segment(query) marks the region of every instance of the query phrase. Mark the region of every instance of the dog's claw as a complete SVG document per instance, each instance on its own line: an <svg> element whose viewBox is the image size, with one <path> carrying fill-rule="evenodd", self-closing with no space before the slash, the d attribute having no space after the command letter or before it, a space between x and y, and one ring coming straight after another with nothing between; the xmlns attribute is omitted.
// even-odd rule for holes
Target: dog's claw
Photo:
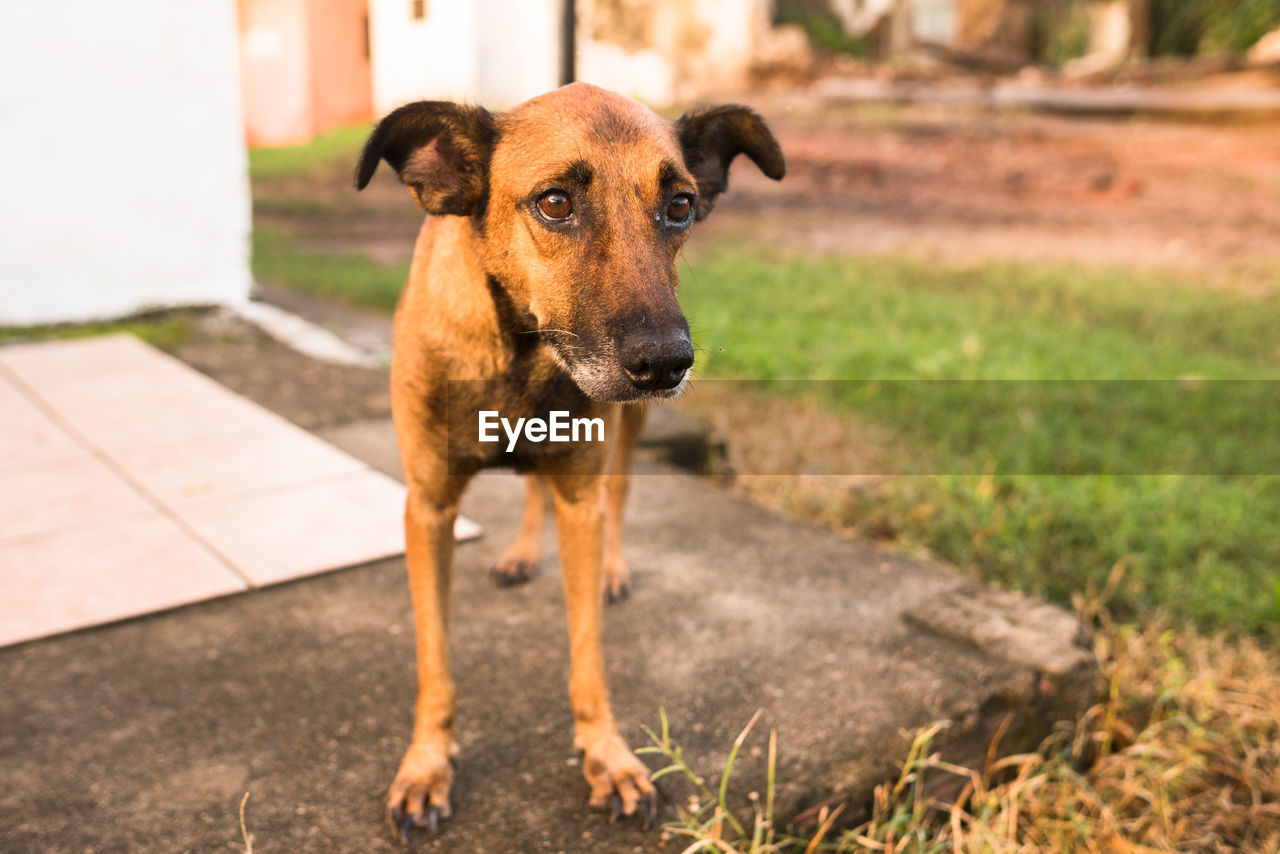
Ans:
<svg viewBox="0 0 1280 854"><path fill-rule="evenodd" d="M401 808L397 806L390 811L389 818L391 823L398 834L401 844L407 846L409 843L409 830L412 825L412 817L404 812Z"/></svg>
<svg viewBox="0 0 1280 854"><path fill-rule="evenodd" d="M513 561L505 559L490 570L490 575L497 587L506 588L516 586L530 581L536 575L536 563L525 560L517 560Z"/></svg>
<svg viewBox="0 0 1280 854"><path fill-rule="evenodd" d="M654 819L657 811L656 802L656 794L640 800L638 805L644 820L644 829L649 831L654 825Z"/></svg>
<svg viewBox="0 0 1280 854"><path fill-rule="evenodd" d="M609 794L609 806L611 814L610 822L615 822L621 817L623 808L620 796L616 793Z"/></svg>
<svg viewBox="0 0 1280 854"><path fill-rule="evenodd" d="M439 822L440 820L440 810L437 806L433 805L428 807L426 814L426 823L432 835L438 836L440 832Z"/></svg>
<svg viewBox="0 0 1280 854"><path fill-rule="evenodd" d="M410 830L416 826L426 826L434 836L440 835L440 823L443 819L443 813L440 807L430 804L425 810L421 818L417 818L400 806L393 807L388 812L388 818L403 845L407 846L410 842Z"/></svg>
<svg viewBox="0 0 1280 854"><path fill-rule="evenodd" d="M409 843L409 829L412 827L413 823L412 817L406 815L400 826L400 833L402 844L407 846Z"/></svg>
<svg viewBox="0 0 1280 854"><path fill-rule="evenodd" d="M615 589L611 587L605 589L605 599L607 604L611 605L620 602L629 598L630 592L629 585L624 584Z"/></svg>

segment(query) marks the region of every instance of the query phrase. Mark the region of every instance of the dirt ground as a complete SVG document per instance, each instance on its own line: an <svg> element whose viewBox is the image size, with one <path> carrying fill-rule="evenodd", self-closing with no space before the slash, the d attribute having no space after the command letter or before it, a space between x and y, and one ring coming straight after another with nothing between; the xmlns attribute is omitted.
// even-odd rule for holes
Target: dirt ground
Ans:
<svg viewBox="0 0 1280 854"><path fill-rule="evenodd" d="M786 180L775 185L742 159L734 166L733 187L703 228L703 237L746 238L766 245L826 253L907 254L963 263L990 259L1064 262L1180 269L1207 282L1269 292L1280 278L1280 121L1200 122L1137 117L1101 118L919 106L872 105L833 107L803 96L772 97L758 105L777 132L790 165ZM345 167L322 179L260 182L256 187L259 222L291 228L321 251L358 250L385 264L406 261L421 216L386 168L368 191L356 195Z"/></svg>
<svg viewBox="0 0 1280 854"><path fill-rule="evenodd" d="M1280 257L1280 128L1274 124L1177 123L1143 118L1074 118L1041 114L960 112L925 108L866 108L856 110L770 114L790 163L789 175L779 186L741 167L723 210L731 215L708 221L710 232L724 233L747 225L766 229L775 241L824 252L908 253L961 262L997 259L1176 268L1196 273L1230 271L1232 280L1251 288L1270 288Z"/></svg>

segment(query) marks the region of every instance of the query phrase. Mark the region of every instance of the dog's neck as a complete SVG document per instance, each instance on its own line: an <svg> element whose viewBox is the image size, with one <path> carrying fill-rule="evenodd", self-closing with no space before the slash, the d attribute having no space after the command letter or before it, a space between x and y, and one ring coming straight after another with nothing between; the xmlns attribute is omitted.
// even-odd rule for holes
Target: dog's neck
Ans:
<svg viewBox="0 0 1280 854"><path fill-rule="evenodd" d="M407 328L399 321L396 330L397 347L403 339L407 346L427 347L439 354L448 354L450 373L454 378L492 377L531 370L530 362L548 362L533 371L542 375L553 360L540 340L535 317L519 296L486 272L481 239L470 219L456 216L426 217L416 243L409 277L397 314L402 317L435 318L429 329Z"/></svg>

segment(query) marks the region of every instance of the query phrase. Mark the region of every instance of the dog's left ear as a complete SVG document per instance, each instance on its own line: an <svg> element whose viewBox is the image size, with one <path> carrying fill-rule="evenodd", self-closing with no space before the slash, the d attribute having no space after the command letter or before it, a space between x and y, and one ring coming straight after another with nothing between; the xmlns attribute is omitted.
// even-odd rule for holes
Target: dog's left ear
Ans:
<svg viewBox="0 0 1280 854"><path fill-rule="evenodd" d="M761 117L749 108L737 105L695 108L684 114L674 125L687 167L699 186L694 218L701 221L710 213L719 194L727 189L729 165L737 155L745 153L770 179L781 180L785 173L785 160L779 145Z"/></svg>
<svg viewBox="0 0 1280 854"><path fill-rule="evenodd" d="M385 117L370 135L361 154L355 175L356 189L363 189L369 182L381 159L386 159L409 188L422 209L433 215L470 215L479 209L487 195L489 161L498 133L495 117L483 108L444 101L419 101L402 106Z"/></svg>

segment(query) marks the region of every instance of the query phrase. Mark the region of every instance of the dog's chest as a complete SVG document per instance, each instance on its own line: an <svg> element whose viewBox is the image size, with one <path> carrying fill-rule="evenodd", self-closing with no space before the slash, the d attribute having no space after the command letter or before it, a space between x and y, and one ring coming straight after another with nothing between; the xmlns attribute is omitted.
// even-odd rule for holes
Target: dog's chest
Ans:
<svg viewBox="0 0 1280 854"><path fill-rule="evenodd" d="M448 411L447 441L450 469L461 474L484 468L507 467L522 471L592 471L598 466L597 454L603 454L606 438L605 405L588 400L567 376L559 372L551 377L535 380L519 374L489 380L448 380L444 404Z"/></svg>

